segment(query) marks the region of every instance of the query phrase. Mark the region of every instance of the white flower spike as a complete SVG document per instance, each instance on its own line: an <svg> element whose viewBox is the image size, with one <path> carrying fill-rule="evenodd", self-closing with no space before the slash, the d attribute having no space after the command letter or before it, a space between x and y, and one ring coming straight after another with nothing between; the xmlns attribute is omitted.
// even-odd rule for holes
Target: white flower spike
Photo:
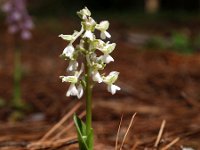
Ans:
<svg viewBox="0 0 200 150"><path fill-rule="evenodd" d="M91 77L91 87L95 82L99 83L103 83L107 84L107 89L111 94L115 94L121 88L114 84L118 78L119 72L115 71L111 72L106 76L101 75L101 71L106 67L106 65L114 61L113 56L112 58L111 54L117 45L115 43L105 42L102 39L110 38L111 36L107 31L109 27L109 21L101 21L98 25L96 22L91 16L91 13L86 6L85 8L77 12L78 16L82 19L81 24L81 31L74 31L73 35L68 35L60 34L59 37L68 42L68 46L64 49L62 54L65 60L69 60L69 64L66 70L69 75L67 76L61 76L62 82L66 82L70 83L69 88L65 96L76 96L79 100L83 95L87 84L86 77ZM99 30L101 39L96 38L95 34L95 30ZM79 63L82 63L80 70L78 71ZM80 40L77 45L74 44L79 38ZM88 67L90 71L88 73Z"/></svg>
<svg viewBox="0 0 200 150"><path fill-rule="evenodd" d="M103 40L112 36L107 32L109 25L109 21L103 21L98 24L96 22L91 16L91 12L86 7L78 12L77 13L81 20L81 29L79 32L75 31L72 35L62 35L64 34L58 35L65 41L69 42L67 47L63 51L62 55L65 60L69 60L69 64L67 70L68 76L61 76L62 82L66 82L70 83L69 88L66 93L66 96L76 96L79 100L83 95L85 90L86 95L85 99L86 109L86 127L84 131L85 135L80 138L87 138L89 142L85 146L92 150L93 149L92 126L91 124L92 120L92 99L91 97L92 93L92 89L95 84L95 82L100 83L104 82L107 86L107 89L112 95L119 91L120 87L114 84L118 78L119 72L115 71L110 72L107 76L101 73L108 63L113 62L114 60L111 55L116 46L116 43L104 42ZM76 124L77 129L80 130L80 126L77 122L79 119L74 115L74 120ZM95 34L96 30L100 31L100 39L96 38ZM82 64L80 70L78 70L80 62ZM78 146L81 147L81 145Z"/></svg>

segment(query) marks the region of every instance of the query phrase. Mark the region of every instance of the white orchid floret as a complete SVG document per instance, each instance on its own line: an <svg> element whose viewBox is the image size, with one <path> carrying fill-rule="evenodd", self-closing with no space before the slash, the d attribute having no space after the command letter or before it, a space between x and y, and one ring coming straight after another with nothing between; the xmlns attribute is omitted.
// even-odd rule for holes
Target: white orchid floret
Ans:
<svg viewBox="0 0 200 150"><path fill-rule="evenodd" d="M118 78L119 72L115 71L113 71L109 73L109 75L103 78L103 82L105 82L107 84L113 84Z"/></svg>
<svg viewBox="0 0 200 150"><path fill-rule="evenodd" d="M94 39L94 35L90 30L86 30L85 34L84 32L83 38L87 38L91 40L92 42Z"/></svg>
<svg viewBox="0 0 200 150"><path fill-rule="evenodd" d="M107 54L100 56L99 59L100 60L104 63L109 64L107 63L114 62L114 60L112 56L108 54Z"/></svg>
<svg viewBox="0 0 200 150"><path fill-rule="evenodd" d="M75 60L70 60L69 65L67 69L68 73L70 71L76 71L78 67L78 62Z"/></svg>
<svg viewBox="0 0 200 150"><path fill-rule="evenodd" d="M78 95L78 91L75 85L76 84L70 84L70 86L66 94L67 97L72 96L77 96Z"/></svg>
<svg viewBox="0 0 200 150"><path fill-rule="evenodd" d="M109 27L109 22L107 21L102 21L98 24L97 24L95 28L98 30L102 31L106 31Z"/></svg>
<svg viewBox="0 0 200 150"><path fill-rule="evenodd" d="M73 45L71 44L69 44L63 51L62 55L68 58L72 59L74 54L75 49Z"/></svg>
<svg viewBox="0 0 200 150"><path fill-rule="evenodd" d="M80 83L77 89L76 85L79 81L79 78L82 73L84 69L84 65L82 64L80 71L76 71L74 75L75 76L60 76L60 77L62 80L62 82L67 82L71 83L68 90L66 94L66 96L78 96L76 97L81 98L83 94L83 88L81 84Z"/></svg>
<svg viewBox="0 0 200 150"><path fill-rule="evenodd" d="M80 18L84 20L88 18L87 17L91 16L91 14L90 10L86 7L85 8L81 10L78 12L77 13Z"/></svg>
<svg viewBox="0 0 200 150"><path fill-rule="evenodd" d="M93 81L100 83L103 81L103 80L100 74L97 70L94 70L92 73L92 77Z"/></svg>
<svg viewBox="0 0 200 150"><path fill-rule="evenodd" d="M83 96L83 88L81 84L80 83L78 87L76 87L76 85L72 83L69 88L66 94L67 97L72 96L77 96L78 100L79 99Z"/></svg>
<svg viewBox="0 0 200 150"><path fill-rule="evenodd" d="M100 33L100 36L102 39L111 38L111 36L109 32L105 31L104 31Z"/></svg>
<svg viewBox="0 0 200 150"><path fill-rule="evenodd" d="M97 24L95 28L96 28L96 29L101 31L100 36L102 39L111 38L111 36L109 32L107 32L107 30L109 27L109 22L107 21L103 21L101 22L98 24Z"/></svg>
<svg viewBox="0 0 200 150"><path fill-rule="evenodd" d="M62 82L67 82L74 83L74 84L78 82L78 80L84 69L84 65L82 63L81 69L79 71L75 71L74 75L72 76L73 75L69 76L60 76L60 77L62 80Z"/></svg>
<svg viewBox="0 0 200 150"><path fill-rule="evenodd" d="M111 94L115 94L116 92L117 91L121 89L121 88L116 85L112 84L118 79L119 72L115 71L113 71L109 73L109 75L103 78L103 82L107 84L107 89Z"/></svg>
<svg viewBox="0 0 200 150"><path fill-rule="evenodd" d="M82 22L82 27L86 30L91 30L93 32L95 29L96 23L94 19L90 17L84 22Z"/></svg>
<svg viewBox="0 0 200 150"><path fill-rule="evenodd" d="M118 91L122 89L118 86L113 84L109 84L107 87L107 90L113 95Z"/></svg>
<svg viewBox="0 0 200 150"><path fill-rule="evenodd" d="M76 76L60 76L60 77L62 80L62 82L67 82L74 83L74 84L78 82L78 77Z"/></svg>
<svg viewBox="0 0 200 150"><path fill-rule="evenodd" d="M111 52L115 49L116 45L115 43L109 44L110 43L106 43L105 46L100 49L99 50L105 54L108 54L113 53Z"/></svg>

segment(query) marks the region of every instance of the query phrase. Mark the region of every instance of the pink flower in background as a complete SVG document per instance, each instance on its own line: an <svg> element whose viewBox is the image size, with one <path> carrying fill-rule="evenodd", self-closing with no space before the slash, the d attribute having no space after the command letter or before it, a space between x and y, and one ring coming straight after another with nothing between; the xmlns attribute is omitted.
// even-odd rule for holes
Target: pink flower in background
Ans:
<svg viewBox="0 0 200 150"><path fill-rule="evenodd" d="M6 13L6 23L7 23L9 27L8 28L8 32L14 34L18 32L20 32L21 38L25 40L26 40L30 39L32 35L30 31L34 26L31 18L28 13L26 6L26 0L7 0L2 7L1 6L2 11Z"/></svg>

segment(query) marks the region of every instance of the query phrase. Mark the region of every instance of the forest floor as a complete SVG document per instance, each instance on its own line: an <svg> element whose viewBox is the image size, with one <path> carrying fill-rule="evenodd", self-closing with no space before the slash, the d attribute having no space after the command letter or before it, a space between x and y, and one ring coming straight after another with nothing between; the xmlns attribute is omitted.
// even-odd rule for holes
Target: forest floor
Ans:
<svg viewBox="0 0 200 150"><path fill-rule="evenodd" d="M150 51L144 50L126 40L126 31L134 32L139 29L126 29L126 26L122 26L115 23L111 32L113 36L113 41L117 43L116 49L113 53L115 62L108 65L105 71L106 73L115 70L120 72L119 79L117 83L122 89L114 96L106 91L106 86L102 84L95 86L93 97L93 124L95 135L95 150L109 150L114 149L120 119L123 113L123 119L119 136L119 143L121 143L128 127L130 121L133 114L137 113L134 119L133 124L125 140L124 149L130 150L139 149L160 149L164 150L169 149L174 150L178 149L191 150L186 148L200 149L200 55L198 52L188 55L179 54L174 52L166 51ZM68 85L60 82L59 76L65 74L67 62L59 58L59 56L67 43L58 38L58 34L70 34L73 30L79 28L72 22L64 22L61 27L52 23L45 23L37 26L33 33L33 38L29 41L25 42L18 39L14 41L14 37L6 33L5 27L1 24L0 47L0 96L7 104L0 108L0 149L5 150L38 149L77 149L75 128L71 126L72 116L62 124L59 121L69 112L77 107L77 112L81 114L84 109L84 99L80 100L73 98L65 97ZM23 100L31 107L27 110L25 110L23 119L19 121L13 121L13 108L8 105L12 98L13 72L13 51L17 44L21 46L21 57L23 77L21 84ZM44 136L56 123L58 127L50 136ZM163 130L160 139L158 135L159 130ZM80 102L82 105L78 108Z"/></svg>

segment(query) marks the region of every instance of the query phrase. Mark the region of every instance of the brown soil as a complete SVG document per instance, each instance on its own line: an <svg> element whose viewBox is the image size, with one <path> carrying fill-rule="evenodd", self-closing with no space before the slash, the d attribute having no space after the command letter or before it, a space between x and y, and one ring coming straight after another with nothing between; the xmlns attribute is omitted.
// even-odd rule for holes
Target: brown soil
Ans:
<svg viewBox="0 0 200 150"><path fill-rule="evenodd" d="M121 142L131 119L131 116L136 112L133 125L128 134L125 142L124 149L161 149L168 145L170 150L180 149L183 147L191 147L195 149L200 149L200 54L186 55L177 54L172 52L164 52L142 51L122 39L116 39L117 47L113 54L116 61L107 66L106 72L117 70L120 74L118 85L123 89L114 96L109 94L103 84L94 88L93 101L93 115L95 135L95 150L107 150L114 149L116 136L121 116L124 115L119 137L119 143ZM24 119L18 122L13 122L9 116L13 113L13 109L8 106L0 108L0 149L8 149L12 150L21 149L31 149L30 145L38 141L78 102L75 98L69 98L64 96L69 85L60 82L59 76L65 74L65 71L67 63L58 57L67 44L57 37L59 33L71 33L71 29L74 29L73 23L65 22L63 30L52 30L51 25L45 24L35 29L33 40L21 43L23 71L22 88L22 96L24 101L31 107L26 111ZM8 103L12 96L13 48L14 50L13 38L4 31L5 27L1 26L0 45L0 96ZM77 144L68 145L68 139L76 134L73 128L60 136L53 142L47 139L46 142L40 143L39 147L35 148L42 149L46 146L50 149L76 149ZM155 142L163 120L167 121L163 133L157 148L154 147ZM71 123L67 122L64 126L59 126L59 129L50 137L52 138ZM84 103L78 111L79 112L84 109ZM117 34L118 30L113 29L113 33ZM76 142L72 137L72 143Z"/></svg>

